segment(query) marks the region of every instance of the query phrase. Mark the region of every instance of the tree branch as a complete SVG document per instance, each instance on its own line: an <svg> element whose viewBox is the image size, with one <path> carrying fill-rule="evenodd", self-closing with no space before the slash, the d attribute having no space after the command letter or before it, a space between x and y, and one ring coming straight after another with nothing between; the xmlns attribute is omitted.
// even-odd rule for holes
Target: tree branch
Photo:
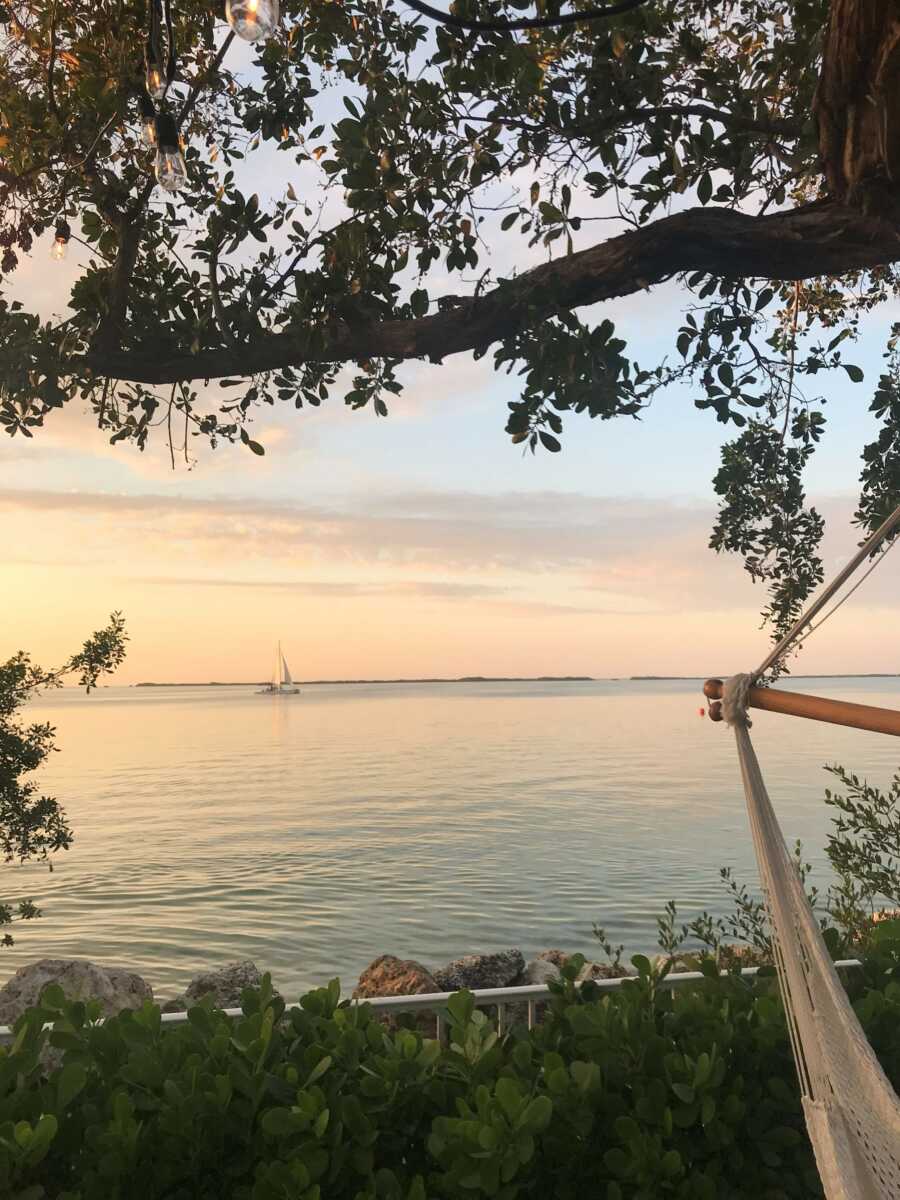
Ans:
<svg viewBox="0 0 900 1200"><path fill-rule="evenodd" d="M230 326L222 302L218 282L218 258L220 243L214 239L210 250L209 261L209 282L213 311L218 329L224 341L230 350L235 351L239 350L239 343Z"/></svg>
<svg viewBox="0 0 900 1200"><path fill-rule="evenodd" d="M131 222L124 220L120 223L118 252L111 270L108 297L108 310L97 332L96 345L98 351L111 352L117 347L120 341L127 313L131 281L138 255L142 225L140 221ZM102 375L110 374L103 370Z"/></svg>
<svg viewBox="0 0 900 1200"><path fill-rule="evenodd" d="M50 42L49 59L47 69L47 101L49 109L61 124L62 120L56 101L54 86L54 72L57 53L57 2L54 0L51 12Z"/></svg>
<svg viewBox="0 0 900 1200"><path fill-rule="evenodd" d="M702 103L673 103L659 106L617 109L597 122L584 124L584 132L595 136L599 132L608 132L629 126L645 124L666 117L694 117L718 123L734 133L754 133L766 136L797 137L803 131L800 123L781 118L771 117L762 120L739 115ZM549 123L537 123L505 117L501 114L481 115L466 113L463 119L515 128L536 135L542 133L554 133L571 138L571 134Z"/></svg>
<svg viewBox="0 0 900 1200"><path fill-rule="evenodd" d="M688 271L701 271L721 278L789 280L848 273L900 261L900 235L896 227L828 201L823 201L759 218L722 208L693 208L536 268L450 310L414 320L393 320L354 326L336 320L323 329L294 329L256 339L235 352L224 348L166 356L152 344L125 353L88 354L81 364L100 374L152 385L236 375L243 376L313 361L334 362L386 357L398 360L427 358L438 361L451 354L487 347L557 313L628 295Z"/></svg>

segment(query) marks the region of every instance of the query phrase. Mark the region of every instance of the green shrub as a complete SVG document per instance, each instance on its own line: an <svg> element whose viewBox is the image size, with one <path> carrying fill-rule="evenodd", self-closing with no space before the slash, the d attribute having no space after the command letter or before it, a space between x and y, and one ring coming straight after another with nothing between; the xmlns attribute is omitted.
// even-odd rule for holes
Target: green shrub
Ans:
<svg viewBox="0 0 900 1200"><path fill-rule="evenodd" d="M638 955L638 977L611 993L572 984L581 960L570 963L538 1029L514 1029L502 1039L464 991L448 1007L449 1045L443 1046L413 1029L386 1030L368 1006L341 1002L336 980L287 1012L268 981L244 997L243 1018L233 1021L206 1005L193 1008L185 1025L167 1028L152 1004L100 1024L91 1005L67 1002L55 986L17 1023L15 1043L0 1053L0 1195L25 1200L450 1200L485 1196L622 1200L821 1197L804 1126L782 1008L770 974L750 982L735 974L720 978L709 961L701 983L671 992L659 987L661 972ZM862 1021L895 1084L900 1080L900 942L890 928L853 985Z"/></svg>

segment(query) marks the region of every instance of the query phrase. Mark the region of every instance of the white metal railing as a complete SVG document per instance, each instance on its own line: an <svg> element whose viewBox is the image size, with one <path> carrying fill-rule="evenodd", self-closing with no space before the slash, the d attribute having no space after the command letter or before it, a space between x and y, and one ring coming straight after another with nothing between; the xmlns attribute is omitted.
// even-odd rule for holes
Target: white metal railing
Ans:
<svg viewBox="0 0 900 1200"><path fill-rule="evenodd" d="M503 1033L506 1022L506 1011L509 1006L523 1003L527 1004L527 1025L530 1030L536 1024L537 1004L551 996L548 985L527 985L523 986L476 990L472 992L476 1008L497 1007L498 1032ZM354 1005L369 1004L375 1011L388 1015L429 1011L435 1011L437 1037L443 1038L445 1034L445 1022L442 1012L453 992L354 999ZM707 978L700 972L672 972L658 985L665 989L679 988ZM593 980L599 991L612 991L637 976L631 975L619 978ZM174 1026L188 1021L187 1012L162 1013L162 1024ZM0 1044L11 1042L14 1035L10 1026L0 1026ZM856 968L862 965L858 959L836 961L836 968ZM758 973L759 967L743 968L740 973L742 977L753 977ZM225 1009L225 1015L234 1018L243 1016L241 1008Z"/></svg>

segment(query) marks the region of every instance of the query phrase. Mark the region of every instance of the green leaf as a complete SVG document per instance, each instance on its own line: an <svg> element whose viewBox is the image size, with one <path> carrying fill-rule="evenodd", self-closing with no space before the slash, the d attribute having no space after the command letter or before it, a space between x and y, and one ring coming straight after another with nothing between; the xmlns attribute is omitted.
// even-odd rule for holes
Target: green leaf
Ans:
<svg viewBox="0 0 900 1200"><path fill-rule="evenodd" d="M54 983L50 983L44 987L41 993L40 1002L43 1007L59 1011L65 1008L66 1000L65 994L61 986Z"/></svg>
<svg viewBox="0 0 900 1200"><path fill-rule="evenodd" d="M517 1116L522 1106L523 1100L522 1094L517 1084L511 1079L507 1077L500 1077L495 1086L495 1094L503 1110L508 1118L512 1119Z"/></svg>
<svg viewBox="0 0 900 1200"><path fill-rule="evenodd" d="M629 1171L630 1160L625 1151L620 1148L616 1147L605 1152L603 1156L603 1160L610 1173L623 1178L628 1175Z"/></svg>
<svg viewBox="0 0 900 1200"><path fill-rule="evenodd" d="M660 1163L661 1170L664 1176L668 1178L673 1178L682 1172L682 1162L680 1154L676 1150L672 1149L667 1152L663 1157Z"/></svg>
<svg viewBox="0 0 900 1200"><path fill-rule="evenodd" d="M869 936L872 943L877 945L894 941L900 941L900 918L889 918L877 922Z"/></svg>
<svg viewBox="0 0 900 1200"><path fill-rule="evenodd" d="M293 1135L303 1129L307 1124L306 1120L298 1113L286 1108L271 1108L264 1112L261 1123L264 1132L271 1137L285 1137Z"/></svg>
<svg viewBox="0 0 900 1200"><path fill-rule="evenodd" d="M519 1121L519 1126L532 1132L540 1132L548 1126L552 1116L553 1108L553 1101L547 1095L541 1095L534 1098L525 1110Z"/></svg>
<svg viewBox="0 0 900 1200"><path fill-rule="evenodd" d="M58 1125L56 1117L51 1114L42 1115L34 1128L24 1156L25 1161L30 1165L38 1164L46 1155L57 1133Z"/></svg>
<svg viewBox="0 0 900 1200"><path fill-rule="evenodd" d="M87 1072L81 1064L72 1062L66 1064L59 1073L57 1077L57 1102L59 1110L63 1111L83 1089L87 1082Z"/></svg>
<svg viewBox="0 0 900 1200"><path fill-rule="evenodd" d="M709 201L712 195L712 179L709 172L705 172L700 178L697 185L697 194L701 204L706 205Z"/></svg>
<svg viewBox="0 0 900 1200"><path fill-rule="evenodd" d="M558 208L547 202L541 202L538 207L541 214L545 221L552 223L559 223L565 220L564 214Z"/></svg>
<svg viewBox="0 0 900 1200"><path fill-rule="evenodd" d="M325 1074L332 1064L333 1060L331 1056L324 1056L312 1070L305 1083L305 1087L308 1088Z"/></svg>
<svg viewBox="0 0 900 1200"><path fill-rule="evenodd" d="M257 456L265 456L265 449L261 444L248 438L246 443L249 449Z"/></svg>
<svg viewBox="0 0 900 1200"><path fill-rule="evenodd" d="M862 382L864 379L864 373L862 369L855 365L843 363L845 364L841 364L849 377L854 382Z"/></svg>

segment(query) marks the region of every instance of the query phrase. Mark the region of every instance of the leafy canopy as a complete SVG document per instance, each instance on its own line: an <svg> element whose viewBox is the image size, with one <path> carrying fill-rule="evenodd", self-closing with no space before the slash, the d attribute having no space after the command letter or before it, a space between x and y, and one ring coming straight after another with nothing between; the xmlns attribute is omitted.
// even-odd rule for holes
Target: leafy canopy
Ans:
<svg viewBox="0 0 900 1200"><path fill-rule="evenodd" d="M847 0L827 0L654 0L605 21L528 31L472 33L432 23L392 0L286 0L279 30L250 49L232 37L210 0L173 3L178 69L166 106L181 122L189 184L175 198L154 185L153 156L140 140L145 6L101 0L7 0L2 7L0 218L0 420L10 435L32 436L68 401L86 402L107 437L143 448L157 426L173 451L238 439L263 454L250 429L259 405L318 406L337 389L349 406L386 416L404 360L493 352L497 367L523 377L522 395L508 406L506 427L513 442L557 452L569 416L642 418L661 387L686 384L695 404L735 431L714 484L722 506L711 544L742 554L752 575L771 585L767 618L781 630L820 577L821 518L806 502L802 472L825 429L818 379L836 371L846 385L862 383L862 370L844 357L869 311L893 299L898 242L890 172L862 128L853 131L860 162L844 154L848 89L866 87L873 111L895 98L864 76L888 42L894 6ZM869 529L900 500L900 384L894 340L871 407L882 426L878 441L865 449L858 523ZM665 361L638 365L614 327L615 299L676 277L685 302ZM16 273L41 236L63 217L70 222L82 266L57 318L28 309ZM526 4L456 0L458 16L519 17ZM539 15L558 13L558 0L538 0ZM853 38L866 36L866 53L853 56Z"/></svg>

